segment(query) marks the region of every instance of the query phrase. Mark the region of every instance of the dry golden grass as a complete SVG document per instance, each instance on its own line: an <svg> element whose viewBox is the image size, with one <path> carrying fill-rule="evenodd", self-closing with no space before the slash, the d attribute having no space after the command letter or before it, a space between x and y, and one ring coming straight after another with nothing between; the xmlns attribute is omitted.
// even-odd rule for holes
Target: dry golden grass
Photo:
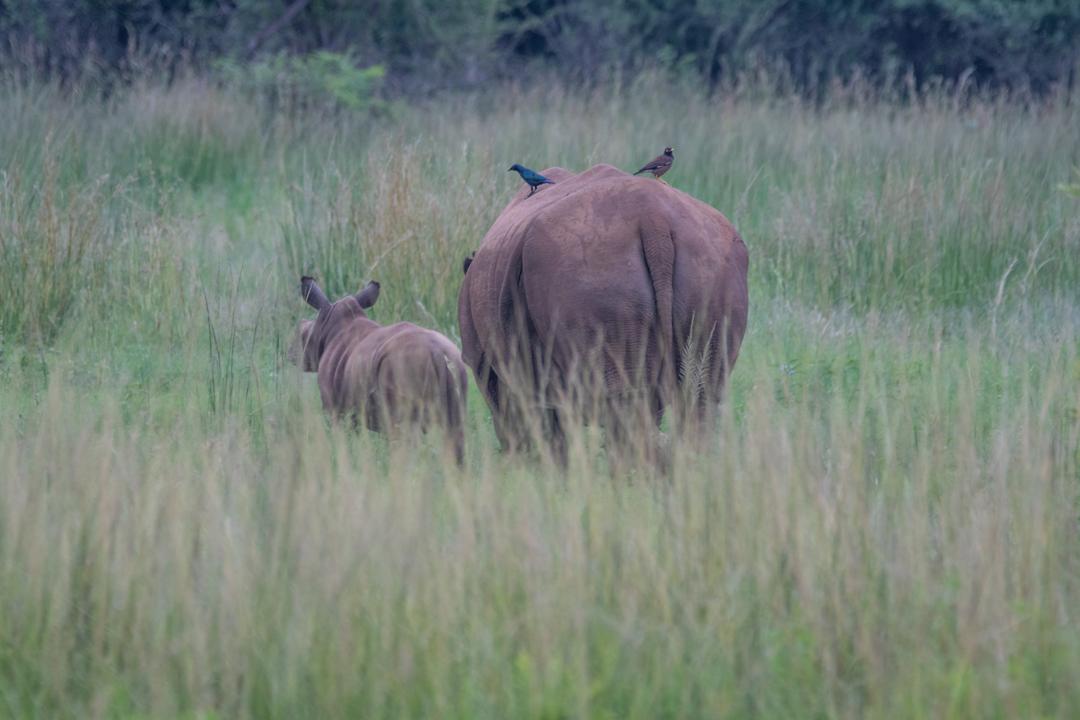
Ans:
<svg viewBox="0 0 1080 720"><path fill-rule="evenodd" d="M0 92L0 320L0 717L612 717L1071 717L1080 703L1080 372L1080 205L1058 190L1080 155L1075 101L1026 108L998 100L931 97L900 106L842 89L822 108L748 89L711 99L679 87L577 94L555 87L446 99L399 112L393 124L350 115L274 114L257 102L189 79L168 88L150 85L105 100L9 83ZM472 393L467 467L445 462L437 438L402 444L328 425L311 379L284 364L284 347L305 309L293 287L300 273L315 270L333 296L375 276L384 284L376 319L409 319L455 336L460 265L516 186L504 169L516 160L531 166L639 165L667 143L676 146L676 166L666 178L733 217L751 249L751 324L716 431L702 450L673 439L674 467L668 476L638 464L613 475L599 430L575 431L566 472L544 458L500 455L480 395Z"/></svg>

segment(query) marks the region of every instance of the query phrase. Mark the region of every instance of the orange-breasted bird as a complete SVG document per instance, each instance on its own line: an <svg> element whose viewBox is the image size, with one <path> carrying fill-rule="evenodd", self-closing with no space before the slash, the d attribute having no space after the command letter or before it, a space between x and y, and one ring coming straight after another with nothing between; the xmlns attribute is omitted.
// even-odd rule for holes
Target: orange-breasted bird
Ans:
<svg viewBox="0 0 1080 720"><path fill-rule="evenodd" d="M633 174L637 175L644 172L650 172L654 177L658 179L672 167L674 158L673 155L673 148L667 146L661 154Z"/></svg>

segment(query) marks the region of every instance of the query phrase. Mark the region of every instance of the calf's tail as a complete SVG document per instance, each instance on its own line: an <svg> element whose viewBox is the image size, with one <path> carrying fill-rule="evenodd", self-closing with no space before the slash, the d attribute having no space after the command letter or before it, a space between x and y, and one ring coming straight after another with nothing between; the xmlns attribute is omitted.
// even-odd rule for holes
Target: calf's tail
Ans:
<svg viewBox="0 0 1080 720"><path fill-rule="evenodd" d="M464 462L464 431L467 385L467 379L464 369L444 354L434 357L437 373L437 377L444 393L445 409L444 414L445 424L444 431L448 442L452 447L456 462L461 466Z"/></svg>

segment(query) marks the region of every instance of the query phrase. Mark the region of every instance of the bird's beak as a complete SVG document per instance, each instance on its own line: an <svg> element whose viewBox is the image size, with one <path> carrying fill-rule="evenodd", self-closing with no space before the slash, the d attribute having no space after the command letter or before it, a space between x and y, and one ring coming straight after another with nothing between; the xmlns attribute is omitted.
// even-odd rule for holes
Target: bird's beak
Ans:
<svg viewBox="0 0 1080 720"><path fill-rule="evenodd" d="M513 171L514 168L510 167L512 168L508 168L508 171Z"/></svg>

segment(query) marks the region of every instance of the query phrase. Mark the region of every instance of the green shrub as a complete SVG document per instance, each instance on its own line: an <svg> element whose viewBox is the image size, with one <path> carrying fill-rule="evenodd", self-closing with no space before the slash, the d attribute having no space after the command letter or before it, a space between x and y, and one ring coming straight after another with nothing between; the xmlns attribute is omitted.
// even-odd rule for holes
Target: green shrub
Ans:
<svg viewBox="0 0 1080 720"><path fill-rule="evenodd" d="M386 106L378 96L386 70L381 64L361 68L350 53L319 51L308 55L295 56L275 55L247 64L225 59L217 63L218 72L228 84L268 98L278 104L288 107L304 107L313 106L371 112L384 110Z"/></svg>

